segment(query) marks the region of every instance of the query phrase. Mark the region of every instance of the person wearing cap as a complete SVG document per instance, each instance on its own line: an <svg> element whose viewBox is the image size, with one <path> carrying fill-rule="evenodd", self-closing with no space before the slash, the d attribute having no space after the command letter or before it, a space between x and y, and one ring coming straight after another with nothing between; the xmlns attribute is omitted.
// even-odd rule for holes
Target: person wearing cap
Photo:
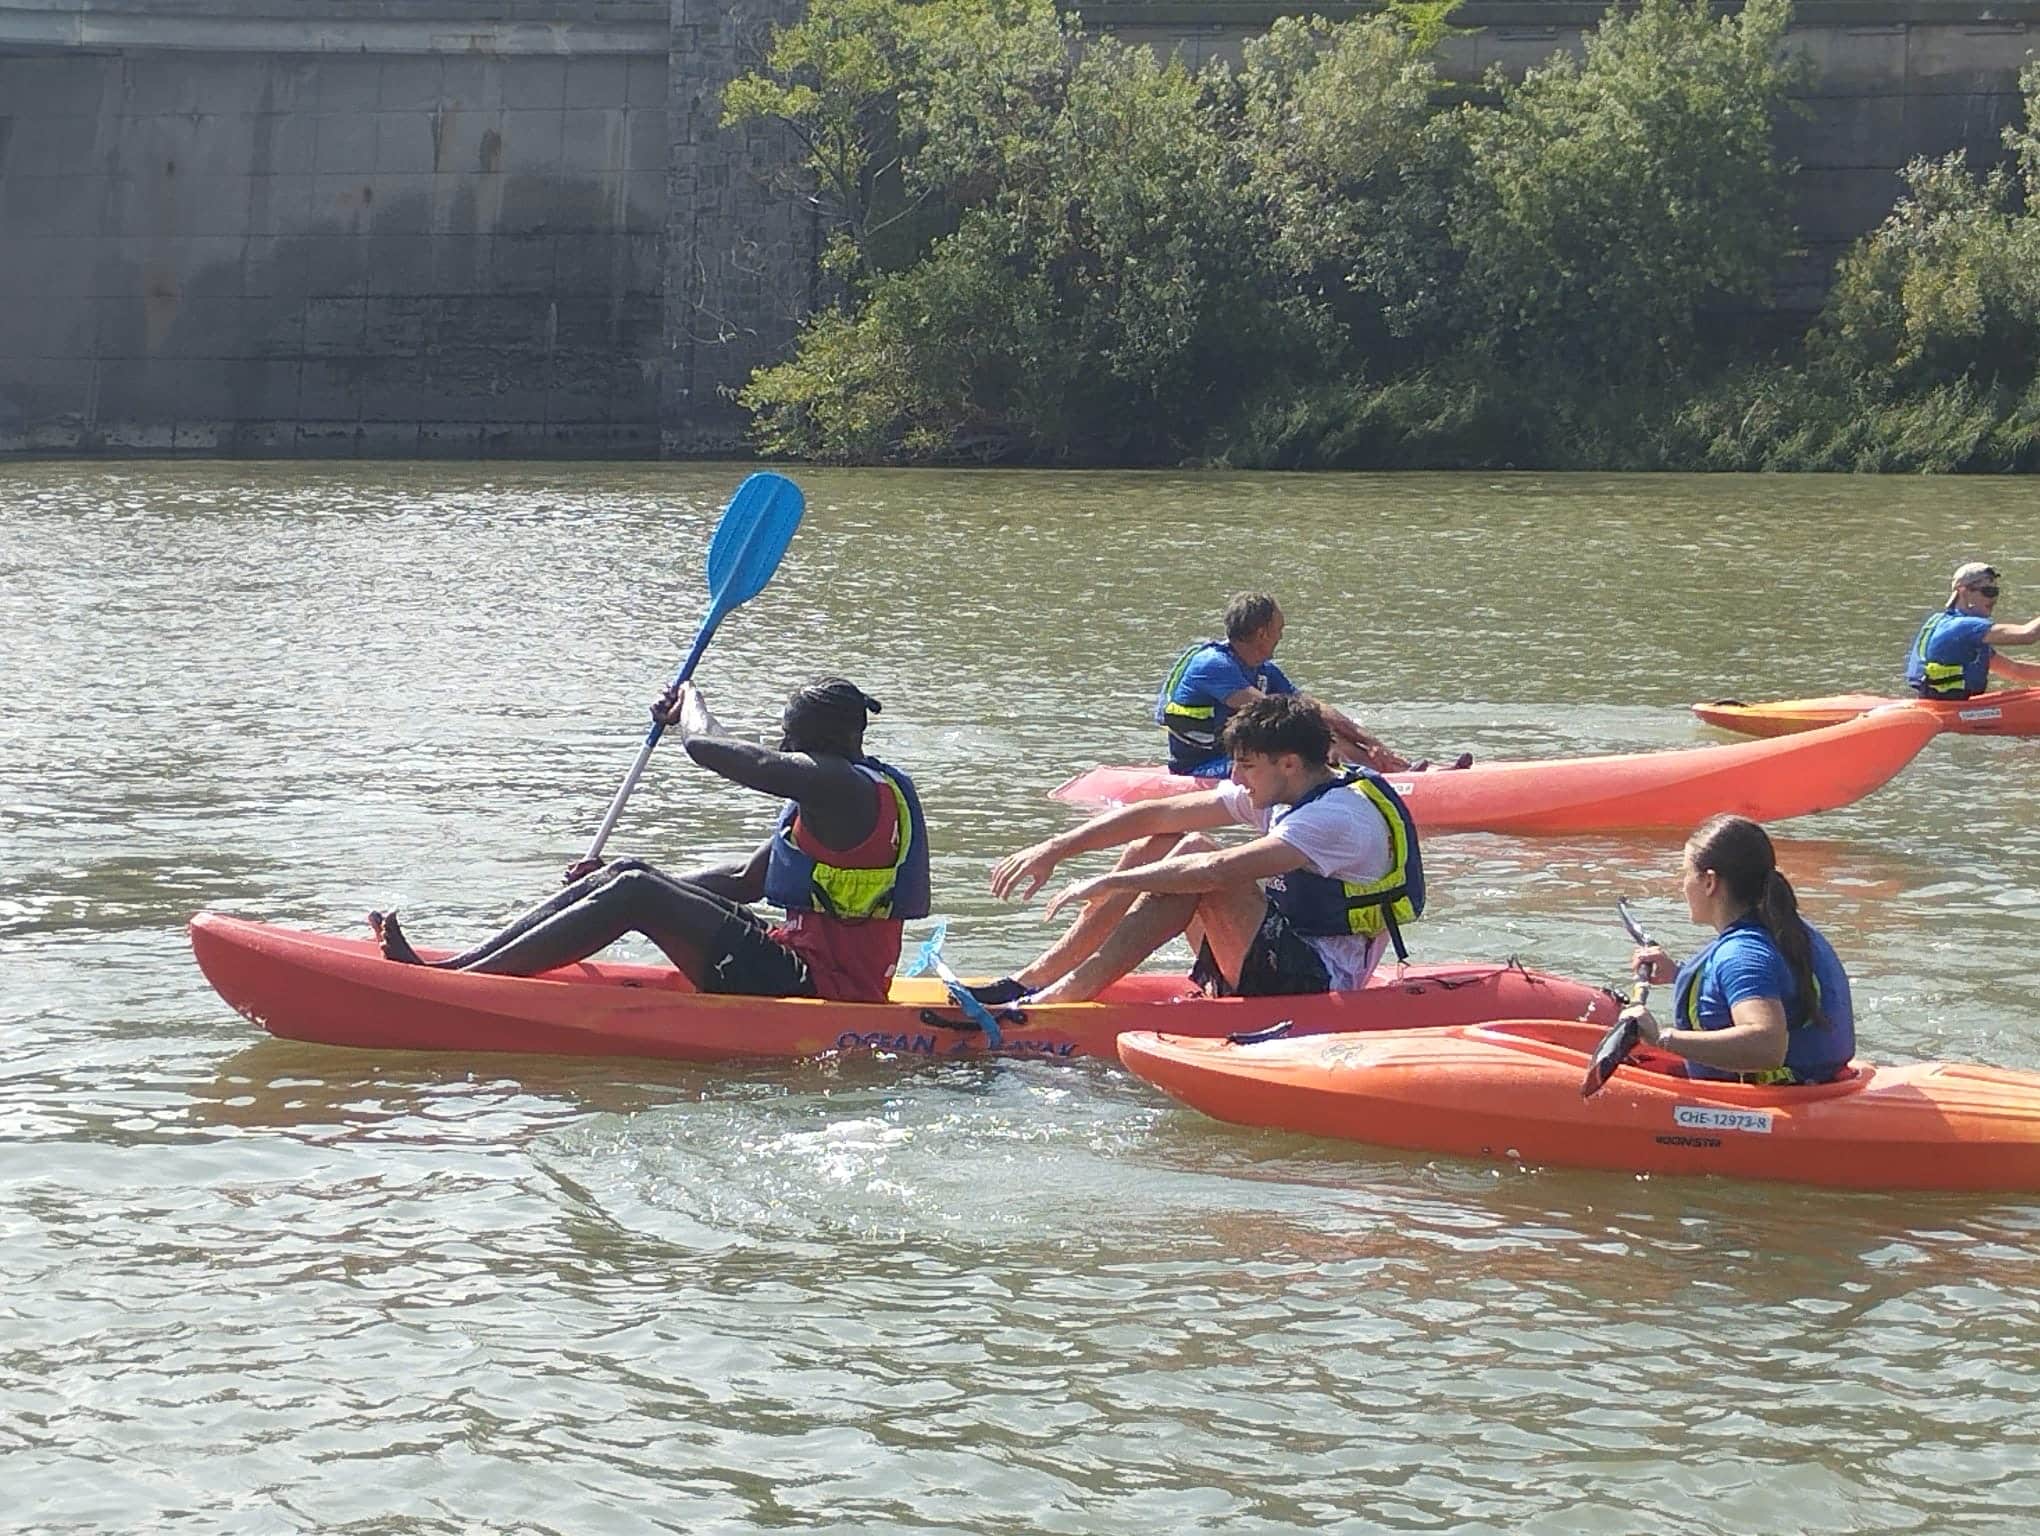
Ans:
<svg viewBox="0 0 2040 1536"><path fill-rule="evenodd" d="M691 759L733 783L784 799L777 827L745 861L673 877L640 860L570 865L563 890L472 950L432 964L440 968L519 976L536 975L591 956L628 933L643 933L702 991L883 1002L899 958L903 922L930 912L928 832L917 793L906 773L864 752L865 723L881 705L845 678L821 678L794 692L784 707L779 745L772 749L727 735L692 682L672 687L652 706L657 719L676 732ZM369 918L389 959L421 964L394 914L371 913ZM784 921L771 923L748 905L760 899L785 911Z"/></svg>
<svg viewBox="0 0 2040 1536"><path fill-rule="evenodd" d="M1220 741L1227 721L1242 707L1260 697L1297 694L1298 690L1272 659L1286 624L1274 597L1264 593L1241 593L1231 598L1224 614L1225 639L1199 642L1180 655L1160 689L1152 718L1167 731L1169 772L1190 776L1223 779L1230 769ZM1412 764L1335 708L1320 704L1340 757L1385 773L1429 767L1429 763ZM1470 766L1470 753L1452 766Z"/></svg>
<svg viewBox="0 0 2040 1536"><path fill-rule="evenodd" d="M1992 675L2028 683L2040 682L2040 664L2013 661L1996 654L1996 647L2040 643L2040 617L2023 624L1998 623L1993 616L2001 589L1999 571L1984 562L1966 562L1954 570L1947 607L1927 616L1907 656L1905 675L1908 685L1923 698L1961 700L1985 692Z"/></svg>

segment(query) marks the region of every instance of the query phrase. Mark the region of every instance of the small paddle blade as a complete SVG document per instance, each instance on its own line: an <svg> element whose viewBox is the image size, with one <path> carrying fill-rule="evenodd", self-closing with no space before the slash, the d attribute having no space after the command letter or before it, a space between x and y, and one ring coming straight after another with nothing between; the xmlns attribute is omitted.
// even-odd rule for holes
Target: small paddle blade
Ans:
<svg viewBox="0 0 2040 1536"><path fill-rule="evenodd" d="M1635 1048L1640 1038L1639 1026L1634 1019L1626 1018L1617 1021L1604 1036L1593 1054L1581 1086L1581 1098L1588 1098L1597 1092Z"/></svg>
<svg viewBox="0 0 2040 1536"><path fill-rule="evenodd" d="M804 513L804 495L792 480L773 472L757 472L746 477L733 495L714 534L707 562L707 586L716 606L726 610L750 600L764 588L776 570Z"/></svg>
<svg viewBox="0 0 2040 1536"><path fill-rule="evenodd" d="M900 969L899 974L906 977L920 976L933 969L940 957L942 946L946 939L946 919L937 923L934 929L920 947L910 962Z"/></svg>
<svg viewBox="0 0 2040 1536"><path fill-rule="evenodd" d="M1003 1048L1003 1035L997 1017L959 980L943 965L939 972L952 1001L969 1021L977 1026L986 1037L987 1044L994 1049Z"/></svg>

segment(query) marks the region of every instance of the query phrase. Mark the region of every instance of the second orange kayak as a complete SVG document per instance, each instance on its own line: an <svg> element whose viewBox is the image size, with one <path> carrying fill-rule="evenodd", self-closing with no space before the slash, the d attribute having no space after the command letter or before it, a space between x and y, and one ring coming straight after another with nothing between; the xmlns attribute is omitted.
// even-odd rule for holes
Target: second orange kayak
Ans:
<svg viewBox="0 0 2040 1536"><path fill-rule="evenodd" d="M1844 1079L1823 1085L1785 1088L1686 1079L1675 1056L1642 1050L1590 1099L1580 1094L1587 1061L1602 1032L1593 1025L1514 1020L1447 1029L1281 1039L1246 1045L1137 1032L1120 1037L1121 1059L1137 1074L1193 1108L1227 1121L1398 1148L1531 1165L1565 1165L1636 1173L1709 1174L1855 1188L2040 1192L2040 1074L1957 1064L1879 1067L1858 1061Z"/></svg>
<svg viewBox="0 0 2040 1536"><path fill-rule="evenodd" d="M1745 735L1768 737L1800 733L1836 724L1888 704L1906 703L1932 714L1944 730L1960 733L2023 736L2040 735L2040 687L1990 691L1966 700L1899 699L1871 694L1849 694L1751 704L1729 699L1691 705L1692 712L1706 723Z"/></svg>
<svg viewBox="0 0 2040 1536"><path fill-rule="evenodd" d="M1545 834L1658 829L1688 830L1714 813L1734 813L1769 822L1847 805L1879 787L1905 766L1942 727L1936 715L1915 705L1901 704L1823 728L1773 740L1601 757L1479 764L1468 769L1387 775L1424 831L1484 831ZM1124 804L1209 786L1210 781L1172 775L1160 768L1105 768L1078 775L1051 791L1052 797L1083 805Z"/></svg>

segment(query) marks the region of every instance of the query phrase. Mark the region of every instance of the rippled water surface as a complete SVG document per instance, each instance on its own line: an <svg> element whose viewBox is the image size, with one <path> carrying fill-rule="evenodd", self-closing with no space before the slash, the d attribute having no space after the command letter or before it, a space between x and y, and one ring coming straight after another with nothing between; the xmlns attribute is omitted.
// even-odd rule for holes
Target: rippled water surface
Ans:
<svg viewBox="0 0 2040 1536"><path fill-rule="evenodd" d="M729 1067L340 1051L269 1041L221 1004L191 965L182 923L203 907L345 932L394 903L423 940L468 940L547 889L592 830L704 608L703 548L737 468L124 465L0 467L8 536L0 544L0 1033L0 1528L73 1531L1785 1532L2030 1530L2040 1503L2040 1200L1867 1195L1475 1165L1233 1130L1175 1108L1109 1064L820 1062ZM699 676L728 723L763 732L787 688L818 669L847 671L886 702L872 744L915 771L931 809L951 960L987 974L1024 960L1046 930L983 893L994 858L1069 821L1042 792L1081 766L1150 756L1155 681L1239 586L1282 595L1287 670L1409 751L1539 756L1702 743L1687 702L1881 687L1956 560L1981 554L2006 569L2008 617L2040 604L2034 487L2023 482L1446 476L1307 477L804 473L810 515L772 586L723 625ZM2040 1066L2040 742L1947 738L1866 802L1779 828L1786 869L1852 968L1867 1053ZM1628 949L1611 909L1620 894L1684 950L1676 839L1461 837L1426 845L1434 894L1420 949L1615 979ZM611 846L679 867L748 850L772 808L661 753Z"/></svg>

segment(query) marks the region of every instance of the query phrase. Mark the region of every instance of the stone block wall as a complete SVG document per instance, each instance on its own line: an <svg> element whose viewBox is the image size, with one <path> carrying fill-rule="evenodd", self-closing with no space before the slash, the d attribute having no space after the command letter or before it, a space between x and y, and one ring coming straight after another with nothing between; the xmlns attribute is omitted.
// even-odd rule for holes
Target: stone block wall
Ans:
<svg viewBox="0 0 2040 1536"><path fill-rule="evenodd" d="M763 61L772 25L795 23L805 11L803 0L672 0L673 85L668 200L673 213L668 235L666 275L667 376L662 420L664 451L681 457L747 451L746 415L732 397L756 368L787 356L802 319L813 309L821 230L792 173L798 150L784 130L767 124L729 130L720 126L722 88Z"/></svg>
<svg viewBox="0 0 2040 1536"><path fill-rule="evenodd" d="M662 346L668 77L665 53L332 52L127 48L0 55L0 449L416 454L654 454Z"/></svg>
<svg viewBox="0 0 2040 1536"><path fill-rule="evenodd" d="M796 148L779 128L722 129L720 89L762 59L771 25L798 19L800 0L170 0L0 0L0 451L154 451L282 454L721 454L747 447L736 393L757 366L784 357L816 297L819 222L788 174ZM2018 115L2017 70L2040 46L2040 0L1799 0L1792 40L1817 66L1806 118L1787 123L1784 151L1800 161L1797 216L1805 251L1780 277L1779 304L1803 312L1821 302L1837 254L1889 211L1907 159L1964 148L1978 164L2000 155L1999 130ZM1578 0L1469 0L1452 19L1477 31L1448 45L1447 74L1471 80L1493 65L1519 71L1579 42L1603 7ZM1190 59L1230 58L1289 6L1252 0L1106 0L1083 11L1085 23ZM1366 7L1327 0L1314 10L1345 17Z"/></svg>

